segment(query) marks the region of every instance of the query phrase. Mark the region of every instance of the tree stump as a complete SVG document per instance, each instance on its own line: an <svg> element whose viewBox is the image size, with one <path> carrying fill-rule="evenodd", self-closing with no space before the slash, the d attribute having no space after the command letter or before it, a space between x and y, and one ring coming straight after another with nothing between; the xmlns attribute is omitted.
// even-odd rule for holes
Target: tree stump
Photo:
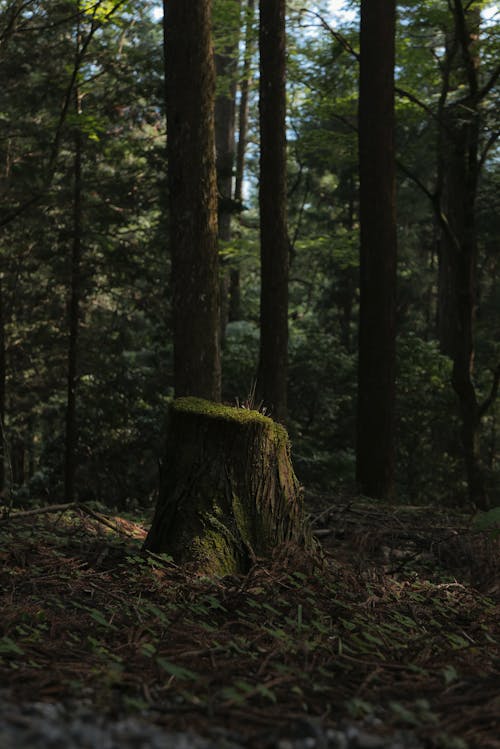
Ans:
<svg viewBox="0 0 500 749"><path fill-rule="evenodd" d="M291 465L288 435L284 427L256 411L230 407L195 398L188 397L175 400L170 408L166 459L160 482L160 490L153 522L145 542L145 550L170 554L176 563L185 564L211 575L222 575L247 572L254 557L267 557L278 544L297 543L307 549L312 547L312 535L304 515L302 492Z"/></svg>

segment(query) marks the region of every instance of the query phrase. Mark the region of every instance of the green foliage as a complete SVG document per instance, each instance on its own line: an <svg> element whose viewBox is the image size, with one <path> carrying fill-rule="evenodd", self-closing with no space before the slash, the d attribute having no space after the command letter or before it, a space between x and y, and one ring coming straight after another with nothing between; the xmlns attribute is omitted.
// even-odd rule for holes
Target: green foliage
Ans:
<svg viewBox="0 0 500 749"><path fill-rule="evenodd" d="M289 396L290 410L294 417L290 428L294 453L294 461L299 477L307 484L329 489L352 485L354 477L354 430L355 408L355 356L345 351L336 337L325 333L311 320L297 325L293 331L290 342L290 385Z"/></svg>
<svg viewBox="0 0 500 749"><path fill-rule="evenodd" d="M229 402L235 403L237 398L243 400L251 391L252 383L255 379L258 359L259 337L258 327L252 322L242 320L229 323L226 330L226 338L223 353L223 389L224 399Z"/></svg>
<svg viewBox="0 0 500 749"><path fill-rule="evenodd" d="M79 485L86 498L96 498L116 505L149 500L156 487L170 364L168 343L161 336L168 282L168 265L159 258L164 227L160 227L158 155L163 151L161 31L151 20L149 2L134 3L134 18L127 3L88 3L80 20L80 37L89 42L77 77L83 113L73 114L69 85L75 72L74 25L76 17L57 4L21 10L20 24L6 40L8 54L0 56L0 68L10 81L4 104L10 119L0 121L2 143L8 143L9 152L1 155L17 166L10 172L1 210L3 218L39 190L39 202L4 228L1 242L3 315L6 342L8 410L5 427L13 467L12 488L18 500L61 495L64 446L67 301L72 233L73 193L72 176L74 129L83 133L82 154L83 230L80 278L81 307L77 399ZM54 29L51 34L32 34L31 25Z"/></svg>
<svg viewBox="0 0 500 749"><path fill-rule="evenodd" d="M457 455L458 451L459 428L454 397L449 385L451 377L451 360L439 354L436 342L424 341L412 333L398 338L397 416L398 426L398 475L402 494L411 501L424 501L431 496L442 502L456 502L463 492L461 464Z"/></svg>

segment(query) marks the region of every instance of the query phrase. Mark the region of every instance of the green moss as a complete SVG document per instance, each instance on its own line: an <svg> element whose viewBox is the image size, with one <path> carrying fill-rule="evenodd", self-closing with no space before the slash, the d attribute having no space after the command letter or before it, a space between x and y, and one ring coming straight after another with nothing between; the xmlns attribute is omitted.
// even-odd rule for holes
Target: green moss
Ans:
<svg viewBox="0 0 500 749"><path fill-rule="evenodd" d="M283 426L275 422L270 418L257 411L241 408L233 407L194 397L182 397L174 400L171 407L176 412L200 415L229 422L235 422L239 424L259 424L267 427L278 442L284 444L288 444L288 434Z"/></svg>
<svg viewBox="0 0 500 749"><path fill-rule="evenodd" d="M228 532L227 528L216 528L212 527L205 529L204 535L195 537L191 543L194 558L199 562L201 567L205 573L213 575L221 576L243 572L242 561L239 557L237 550L237 543L236 539L228 538Z"/></svg>
<svg viewBox="0 0 500 749"><path fill-rule="evenodd" d="M245 502L238 496L233 493L232 502L232 510L238 530L242 540L246 547L255 553L259 553L265 547L266 539L264 534L264 530L261 518L257 518L254 504L249 495L244 496Z"/></svg>

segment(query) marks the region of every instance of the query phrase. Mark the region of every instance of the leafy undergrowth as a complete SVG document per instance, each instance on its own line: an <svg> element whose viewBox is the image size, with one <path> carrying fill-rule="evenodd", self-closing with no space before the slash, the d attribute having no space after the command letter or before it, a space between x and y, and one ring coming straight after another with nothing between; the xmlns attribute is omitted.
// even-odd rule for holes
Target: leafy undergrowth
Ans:
<svg viewBox="0 0 500 749"><path fill-rule="evenodd" d="M0 521L0 681L16 700L87 698L100 710L115 713L148 710L148 716L172 730L190 728L209 735L217 725L239 732L251 747L266 747L304 715L334 725L342 719L361 720L369 715L381 718L380 729L410 728L430 747L500 747L500 608L498 594L498 538L469 528L464 518L440 515L425 509L376 507L359 501L326 505L312 519L326 550L323 564L282 549L271 562L257 564L247 576L211 580L178 568L166 557L140 553L145 532L139 523L104 516L87 508L44 514L11 516Z"/></svg>

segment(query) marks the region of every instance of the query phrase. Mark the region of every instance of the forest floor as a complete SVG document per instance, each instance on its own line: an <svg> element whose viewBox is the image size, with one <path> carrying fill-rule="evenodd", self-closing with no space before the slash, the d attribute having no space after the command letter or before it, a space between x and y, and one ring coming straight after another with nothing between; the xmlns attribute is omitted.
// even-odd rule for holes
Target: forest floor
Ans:
<svg viewBox="0 0 500 749"><path fill-rule="evenodd" d="M215 729L238 735L250 747L276 746L277 737L289 735L291 725L317 721L333 729L344 721L368 721L380 734L408 729L430 748L461 749L466 746L500 749L500 537L478 529L464 514L425 507L393 507L352 499L315 496L309 499L312 522L325 553L322 565L291 550L280 550L271 562L259 562L247 576L215 580L188 573L163 556L140 553L146 531L143 524L85 506L35 514L19 511L0 517L0 682L14 701L88 699L97 710L111 715L142 714L171 731L192 729L203 735L213 735Z"/></svg>

